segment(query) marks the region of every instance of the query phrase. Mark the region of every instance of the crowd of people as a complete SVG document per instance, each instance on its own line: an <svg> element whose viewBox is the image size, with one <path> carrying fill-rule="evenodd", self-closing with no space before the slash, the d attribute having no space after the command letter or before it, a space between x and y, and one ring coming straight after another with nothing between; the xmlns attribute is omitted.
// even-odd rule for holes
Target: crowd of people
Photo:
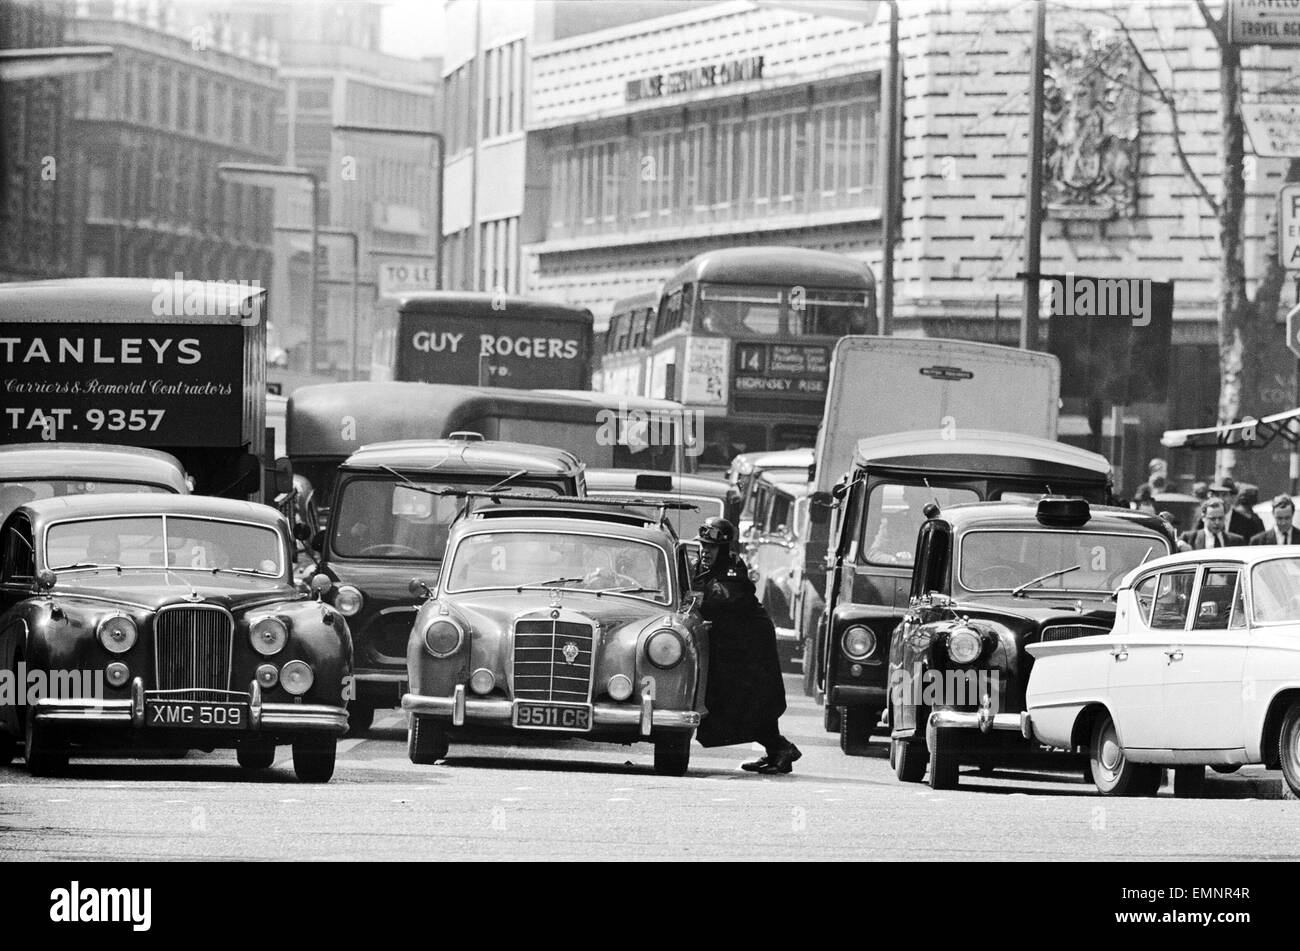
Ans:
<svg viewBox="0 0 1300 951"><path fill-rule="evenodd" d="M1167 484L1167 470L1162 459L1153 459L1150 464L1148 481L1139 486L1129 504L1131 508L1157 515L1169 526L1169 532L1179 551L1246 545L1300 544L1300 530L1294 526L1295 502L1292 496L1280 493L1272 498L1270 507L1274 526L1268 529L1255 510L1259 503L1259 492L1256 486L1244 483L1239 485L1229 476L1213 482L1198 481L1193 485L1191 494L1198 504L1191 514L1197 515L1194 525L1182 525L1176 513L1160 505L1171 496Z"/></svg>

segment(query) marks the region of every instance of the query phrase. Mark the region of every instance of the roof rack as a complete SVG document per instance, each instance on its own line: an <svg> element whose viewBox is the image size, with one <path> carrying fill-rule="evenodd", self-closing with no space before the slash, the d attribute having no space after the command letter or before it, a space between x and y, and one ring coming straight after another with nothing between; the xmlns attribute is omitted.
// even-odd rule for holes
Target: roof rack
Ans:
<svg viewBox="0 0 1300 951"><path fill-rule="evenodd" d="M697 504L662 498L608 499L573 496L539 495L525 493L497 492L478 490L450 489L435 490L424 489L432 494L465 498L466 504L457 515L456 522L475 511L471 503L476 499L486 499L497 505L504 501L523 501L534 503L557 503L581 506L586 505L603 508L649 508L657 510L657 514L645 521L655 521L677 541L678 536L672 522L667 517L668 510L698 510Z"/></svg>

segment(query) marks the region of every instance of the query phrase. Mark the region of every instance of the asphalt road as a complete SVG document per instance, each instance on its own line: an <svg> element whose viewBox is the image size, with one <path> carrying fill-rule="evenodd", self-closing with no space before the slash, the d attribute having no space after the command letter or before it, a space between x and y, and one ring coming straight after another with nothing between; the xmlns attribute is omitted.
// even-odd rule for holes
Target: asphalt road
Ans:
<svg viewBox="0 0 1300 951"><path fill-rule="evenodd" d="M29 777L21 760L0 771L0 860L283 859L305 860L604 859L875 860L975 859L1152 860L1300 859L1299 802L1280 801L1280 774L1248 769L1232 777L1212 776L1205 800L1175 800L1167 785L1155 799L1103 799L1075 773L998 772L987 778L965 769L959 790L940 792L898 782L889 768L883 736L869 758L846 758L821 726L821 709L800 695L796 677L786 677L790 708L781 726L805 753L790 776L761 777L742 772L738 764L758 754L746 746L707 750L695 745L688 777L654 776L649 745L625 747L576 742L547 747L453 747L445 765L418 767L407 761L401 712L381 714L370 738L342 741L335 779L325 786L296 783L287 747L270 771L246 775L229 752L193 754L182 760L76 759L66 775L48 780Z"/></svg>

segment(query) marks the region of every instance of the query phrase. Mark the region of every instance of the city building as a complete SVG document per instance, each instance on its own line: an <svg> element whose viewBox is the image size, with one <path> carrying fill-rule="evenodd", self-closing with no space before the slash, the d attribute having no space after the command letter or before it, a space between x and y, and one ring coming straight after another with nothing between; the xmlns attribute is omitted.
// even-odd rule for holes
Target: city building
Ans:
<svg viewBox="0 0 1300 951"><path fill-rule="evenodd" d="M0 282L72 276L78 273L82 226L76 215L77 173L68 89L74 81L64 77L47 77L0 83L0 233ZM65 45L66 5L55 2L31 0L1 0L0 5L0 49L47 48Z"/></svg>
<svg viewBox="0 0 1300 951"><path fill-rule="evenodd" d="M745 0L730 0L533 45L528 85L526 197L521 224L525 292L588 307L605 319L614 300L655 288L676 266L703 250L732 245L795 245L841 252L880 268L883 167L881 76L887 57L887 17L868 24ZM1194 3L1163 0L1121 10L1100 0L1047 10L1049 89L1041 272L1175 282L1173 347L1148 359L1168 362L1168 398L1101 411L1084 400L1066 401L1062 438L1106 450L1118 464L1121 489L1141 482L1164 429L1210 425L1218 415L1217 221L1179 157L1174 131L1189 166L1212 194L1220 190L1219 50ZM904 108L901 234L895 249L894 332L1019 343L1028 160L1029 59L1034 5L1006 0L922 0L899 5ZM1245 251L1251 292L1264 269L1267 231L1286 160L1250 156ZM1288 80L1287 50L1244 49L1247 96L1260 96ZM1271 488L1285 482L1285 447L1274 453L1242 454L1241 471ZM1168 453L1174 476L1213 472L1213 457ZM1251 404L1265 410L1289 408L1292 391L1281 383ZM1279 335L1280 374L1291 373ZM1089 427L1089 413L1106 421L1101 433Z"/></svg>
<svg viewBox="0 0 1300 951"><path fill-rule="evenodd" d="M258 188L222 181L217 168L221 162L274 163L273 118L282 96L269 37L187 24L172 5L80 0L71 6L65 40L70 43L111 45L115 53L110 67L68 80L76 91L73 125L79 185L78 214L85 224L78 273L88 276L169 277L180 272L188 279L257 282L268 288L271 283L272 208Z"/></svg>

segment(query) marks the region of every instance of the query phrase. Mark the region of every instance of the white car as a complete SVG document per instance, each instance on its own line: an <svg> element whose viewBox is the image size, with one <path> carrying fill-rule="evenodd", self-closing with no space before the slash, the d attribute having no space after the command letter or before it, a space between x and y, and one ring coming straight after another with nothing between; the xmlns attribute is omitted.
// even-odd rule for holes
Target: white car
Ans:
<svg viewBox="0 0 1300 951"><path fill-rule="evenodd" d="M1189 552L1154 559L1127 574L1118 592L1116 621L1110 633L1034 644L1027 649L1034 658L1022 730L1050 747L1088 752L1092 778L1101 793L1109 795L1155 795L1165 766L1173 766L1175 796L1196 796L1203 786L1206 764L1223 773L1255 762L1282 771L1290 798L1300 797L1300 550L1292 546L1253 546Z"/></svg>

